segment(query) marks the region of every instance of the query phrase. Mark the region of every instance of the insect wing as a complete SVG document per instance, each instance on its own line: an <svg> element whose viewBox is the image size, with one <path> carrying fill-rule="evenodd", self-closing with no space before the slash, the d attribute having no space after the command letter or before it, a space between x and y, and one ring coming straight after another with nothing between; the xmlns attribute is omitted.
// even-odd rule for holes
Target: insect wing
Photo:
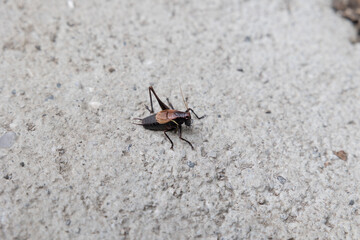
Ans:
<svg viewBox="0 0 360 240"><path fill-rule="evenodd" d="M156 121L160 124L165 124L171 121L172 120L168 118L168 111L166 110L165 110L158 112L156 115Z"/></svg>
<svg viewBox="0 0 360 240"><path fill-rule="evenodd" d="M176 110L169 109L161 111L156 114L156 121L160 124L165 124L176 119L179 116L177 115L178 111Z"/></svg>

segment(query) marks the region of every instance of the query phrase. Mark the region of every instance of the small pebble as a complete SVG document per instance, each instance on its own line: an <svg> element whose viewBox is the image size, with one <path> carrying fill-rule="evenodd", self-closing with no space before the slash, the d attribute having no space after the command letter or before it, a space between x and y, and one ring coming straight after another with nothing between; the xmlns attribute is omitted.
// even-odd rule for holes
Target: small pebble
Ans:
<svg viewBox="0 0 360 240"><path fill-rule="evenodd" d="M0 137L0 148L8 148L12 147L15 142L17 137L16 134L17 133L11 132L6 132L5 134Z"/></svg>
<svg viewBox="0 0 360 240"><path fill-rule="evenodd" d="M188 161L187 164L190 168L194 168L195 165L196 164L190 161Z"/></svg>
<svg viewBox="0 0 360 240"><path fill-rule="evenodd" d="M65 154L66 150L63 148L58 148L60 149L56 149L56 150L60 156L64 154Z"/></svg>
<svg viewBox="0 0 360 240"><path fill-rule="evenodd" d="M56 85L58 89L59 88L61 87L61 83L57 83Z"/></svg>
<svg viewBox="0 0 360 240"><path fill-rule="evenodd" d="M10 92L14 95L16 95L16 90L15 89Z"/></svg>
<svg viewBox="0 0 360 240"><path fill-rule="evenodd" d="M342 150L337 152L335 151L332 152L340 159L344 161L346 161L348 157L346 152Z"/></svg>
<svg viewBox="0 0 360 240"><path fill-rule="evenodd" d="M246 36L244 40L246 42L251 42L252 40L250 36Z"/></svg>
<svg viewBox="0 0 360 240"><path fill-rule="evenodd" d="M54 100L54 96L53 95L49 95L49 96L45 98L45 101L52 100Z"/></svg>
<svg viewBox="0 0 360 240"><path fill-rule="evenodd" d="M258 202L259 205L264 205L266 203L266 199L264 197L260 197L257 202Z"/></svg>
<svg viewBox="0 0 360 240"><path fill-rule="evenodd" d="M354 200L350 200L349 205L354 205L355 201L354 203Z"/></svg>
<svg viewBox="0 0 360 240"><path fill-rule="evenodd" d="M20 164L21 167L24 167L25 165L24 161L23 163L22 161Z"/></svg>
<svg viewBox="0 0 360 240"><path fill-rule="evenodd" d="M95 109L98 109L102 104L100 102L92 101L90 103L89 101L89 106Z"/></svg>
<svg viewBox="0 0 360 240"><path fill-rule="evenodd" d="M66 225L70 226L69 225L71 224L71 220L66 220Z"/></svg>
<svg viewBox="0 0 360 240"><path fill-rule="evenodd" d="M12 174L8 174L4 176L4 179L9 180L13 179L12 178Z"/></svg>
<svg viewBox="0 0 360 240"><path fill-rule="evenodd" d="M74 2L72 0L68 0L67 2L68 6L70 9L74 9L75 5L74 7Z"/></svg>
<svg viewBox="0 0 360 240"><path fill-rule="evenodd" d="M285 184L286 180L284 177L280 176L278 176L277 179L281 184Z"/></svg>

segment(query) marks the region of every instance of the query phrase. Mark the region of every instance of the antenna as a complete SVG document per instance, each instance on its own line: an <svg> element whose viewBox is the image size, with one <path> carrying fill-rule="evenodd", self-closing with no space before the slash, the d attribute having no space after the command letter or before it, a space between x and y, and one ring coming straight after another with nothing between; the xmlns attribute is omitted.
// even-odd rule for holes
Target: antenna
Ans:
<svg viewBox="0 0 360 240"><path fill-rule="evenodd" d="M185 101L182 89L181 85L179 85L180 87L182 97L184 104L187 110L188 109L189 109L187 102Z"/></svg>

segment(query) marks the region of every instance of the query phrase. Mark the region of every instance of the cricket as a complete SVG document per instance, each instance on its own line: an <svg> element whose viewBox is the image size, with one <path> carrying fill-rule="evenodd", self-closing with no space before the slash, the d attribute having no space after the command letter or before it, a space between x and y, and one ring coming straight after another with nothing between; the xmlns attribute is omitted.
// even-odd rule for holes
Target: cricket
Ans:
<svg viewBox="0 0 360 240"><path fill-rule="evenodd" d="M149 90L151 109L147 106L145 106L147 110L151 113L151 115L142 119L140 118L136 118L142 122L134 124L141 125L146 129L154 131L163 131L168 140L170 141L171 145L170 149L173 149L174 144L166 132L172 131L179 133L179 138L186 142L190 145L193 150L194 148L191 142L187 140L182 137L182 125L184 122L186 126L191 126L192 121L190 111L195 115L197 119L203 119L206 115L200 117L192 110L194 109L189 108L187 103L184 98L181 87L180 88L183 100L186 110L182 111L175 110L173 106L167 97L168 106L160 100L152 86L150 86ZM158 113L154 113L152 98L152 94L154 95L158 102L162 110Z"/></svg>

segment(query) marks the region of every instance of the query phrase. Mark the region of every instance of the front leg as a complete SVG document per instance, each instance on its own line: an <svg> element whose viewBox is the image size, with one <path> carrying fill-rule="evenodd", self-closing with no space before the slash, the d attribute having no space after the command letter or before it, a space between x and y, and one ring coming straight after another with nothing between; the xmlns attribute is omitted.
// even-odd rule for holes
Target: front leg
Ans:
<svg viewBox="0 0 360 240"><path fill-rule="evenodd" d="M197 118L198 119L202 119L207 116L205 115L204 115L200 117L192 110L194 109L189 108L185 111L187 112L191 111Z"/></svg>
<svg viewBox="0 0 360 240"><path fill-rule="evenodd" d="M166 132L170 131L172 130L165 130L164 133L166 137L167 137L171 144L170 150L171 148L173 151L173 145L174 145L172 141L169 136L168 136Z"/></svg>
<svg viewBox="0 0 360 240"><path fill-rule="evenodd" d="M187 140L183 138L182 137L182 130L181 125L178 126L179 132L179 138L182 140L186 142L190 145L193 150L194 150L194 148L192 144L190 144L192 143Z"/></svg>

